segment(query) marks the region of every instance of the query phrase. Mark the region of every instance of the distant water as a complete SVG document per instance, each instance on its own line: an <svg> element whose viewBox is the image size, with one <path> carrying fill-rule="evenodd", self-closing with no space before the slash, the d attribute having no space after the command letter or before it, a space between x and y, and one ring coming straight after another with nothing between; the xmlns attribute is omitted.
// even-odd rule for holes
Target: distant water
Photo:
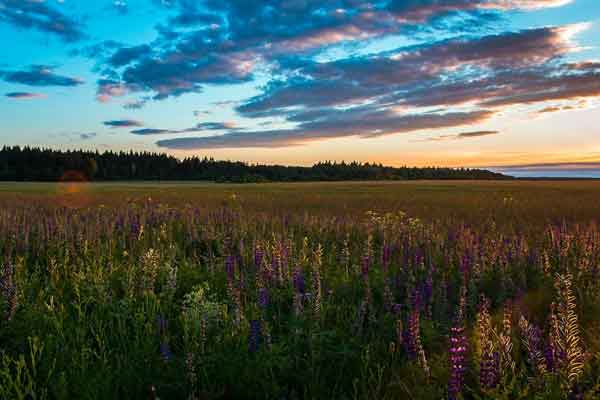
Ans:
<svg viewBox="0 0 600 400"><path fill-rule="evenodd" d="M600 170L581 170L575 169L571 170L563 169L493 169L493 171L516 177L517 178L567 178L600 179Z"/></svg>

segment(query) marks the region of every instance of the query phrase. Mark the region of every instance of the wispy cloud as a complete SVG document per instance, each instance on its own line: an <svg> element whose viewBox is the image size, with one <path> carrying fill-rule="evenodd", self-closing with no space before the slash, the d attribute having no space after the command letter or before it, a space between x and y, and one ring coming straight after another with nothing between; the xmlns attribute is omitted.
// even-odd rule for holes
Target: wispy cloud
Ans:
<svg viewBox="0 0 600 400"><path fill-rule="evenodd" d="M485 121L494 114L488 111L463 112L435 114L400 115L388 110L373 110L368 108L360 112L343 112L332 110L329 116L317 121L306 122L293 129L270 130L246 132L232 131L225 134L205 137L190 137L161 140L157 142L157 146L172 149L207 149L230 148L258 148L282 147L305 144L309 142L331 138L358 136L364 138L371 138L393 134L397 134L429 129L434 129L475 124Z"/></svg>
<svg viewBox="0 0 600 400"><path fill-rule="evenodd" d="M500 133L499 131L491 130L483 130L484 131L461 132L463 133L436 136L421 140L424 141L438 141L457 140L461 140L480 137L487 136L496 135Z"/></svg>
<svg viewBox="0 0 600 400"><path fill-rule="evenodd" d="M98 135L94 132L91 132L87 133L80 133L79 136L81 140L90 140L96 137Z"/></svg>
<svg viewBox="0 0 600 400"><path fill-rule="evenodd" d="M40 93L22 92L10 92L5 94L5 97L7 97L11 99L20 100L28 100L44 98L46 97L45 95Z"/></svg>
<svg viewBox="0 0 600 400"><path fill-rule="evenodd" d="M20 71L0 71L0 77L5 81L11 83L16 83L31 86L37 86L41 87L48 86L55 86L72 87L80 85L84 83L82 79L62 75L54 73L54 67L45 65L32 65L28 70Z"/></svg>
<svg viewBox="0 0 600 400"><path fill-rule="evenodd" d="M58 7L60 6L53 7L43 0L0 0L0 22L7 23L23 29L32 29L44 33L55 35L67 42L72 42L77 41L85 37L79 22L63 13Z"/></svg>
<svg viewBox="0 0 600 400"><path fill-rule="evenodd" d="M115 120L105 121L102 123L106 126L113 128L124 128L139 127L143 126L143 123L139 121L129 119L126 119L122 120Z"/></svg>

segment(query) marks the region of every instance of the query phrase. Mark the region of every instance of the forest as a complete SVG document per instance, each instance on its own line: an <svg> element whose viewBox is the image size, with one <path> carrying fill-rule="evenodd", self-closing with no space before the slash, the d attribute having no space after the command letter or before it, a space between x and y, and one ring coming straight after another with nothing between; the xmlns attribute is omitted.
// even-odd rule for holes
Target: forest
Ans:
<svg viewBox="0 0 600 400"><path fill-rule="evenodd" d="M173 180L186 181L193 180L223 182L255 182L381 180L482 180L511 179L505 175L481 169L426 167L391 167L376 163L344 162L319 162L310 167L252 164L236 161L221 161L206 157L192 157L181 159L165 154L146 152L128 152L69 150L57 150L32 147L6 146L0 150L0 181L40 181L44 182L65 181L80 181Z"/></svg>

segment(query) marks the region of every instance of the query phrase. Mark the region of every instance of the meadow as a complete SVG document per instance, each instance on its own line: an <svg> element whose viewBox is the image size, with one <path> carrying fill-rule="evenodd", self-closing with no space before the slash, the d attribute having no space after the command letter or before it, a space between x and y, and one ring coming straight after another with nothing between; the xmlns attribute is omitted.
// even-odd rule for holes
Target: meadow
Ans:
<svg viewBox="0 0 600 400"><path fill-rule="evenodd" d="M600 227L600 181L481 181L415 181L401 182L293 183L239 185L188 183L0 184L0 399L598 399L600 395Z"/></svg>

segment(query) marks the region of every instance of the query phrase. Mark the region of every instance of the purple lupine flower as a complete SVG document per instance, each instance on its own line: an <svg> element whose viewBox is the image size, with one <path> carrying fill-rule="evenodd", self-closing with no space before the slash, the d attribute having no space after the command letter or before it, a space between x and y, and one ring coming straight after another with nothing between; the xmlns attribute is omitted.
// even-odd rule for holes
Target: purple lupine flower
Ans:
<svg viewBox="0 0 600 400"><path fill-rule="evenodd" d="M313 312L316 319L320 315L321 309L322 292L321 281L321 276L319 267L316 264L313 268L311 277L312 283L312 288Z"/></svg>
<svg viewBox="0 0 600 400"><path fill-rule="evenodd" d="M261 245L256 245L254 251L254 263L256 268L259 269L261 268L264 256L264 252L260 246Z"/></svg>
<svg viewBox="0 0 600 400"><path fill-rule="evenodd" d="M170 349L169 345L167 341L161 341L160 346L160 353L162 358L165 362L169 362L172 359L173 355Z"/></svg>
<svg viewBox="0 0 600 400"><path fill-rule="evenodd" d="M431 300L433 292L433 278L431 270L430 271L423 285L423 291L424 301L428 304Z"/></svg>
<svg viewBox="0 0 600 400"><path fill-rule="evenodd" d="M555 351L553 346L552 341L548 340L544 348L544 357L546 362L546 366L548 371L553 372L555 369Z"/></svg>
<svg viewBox="0 0 600 400"><path fill-rule="evenodd" d="M450 368L450 377L448 385L448 396L450 400L457 399L462 390L464 376L466 369L466 359L467 343L462 318L459 316L456 323L451 329L449 354Z"/></svg>
<svg viewBox="0 0 600 400"><path fill-rule="evenodd" d="M168 321L160 314L158 314L156 319L157 327L157 333L160 337L167 334L168 326Z"/></svg>
<svg viewBox="0 0 600 400"><path fill-rule="evenodd" d="M232 255L230 255L226 257L225 264L225 269L227 276L227 280L230 285L234 280L235 266L235 257Z"/></svg>
<svg viewBox="0 0 600 400"><path fill-rule="evenodd" d="M392 308L394 304L394 296L392 292L390 287L390 283L388 279L385 280L383 297L384 305L384 309L387 311L391 311Z"/></svg>
<svg viewBox="0 0 600 400"><path fill-rule="evenodd" d="M411 292L411 297L410 299L411 305L414 310L420 311L422 307L422 295L421 290L420 290L416 288Z"/></svg>
<svg viewBox="0 0 600 400"><path fill-rule="evenodd" d="M260 346L261 336L261 320L250 320L249 347L249 353L255 353L259 350Z"/></svg>
<svg viewBox="0 0 600 400"><path fill-rule="evenodd" d="M413 308L412 312L409 316L407 329L403 332L405 348L409 358L414 359L417 357L420 340L420 317L418 309Z"/></svg>
<svg viewBox="0 0 600 400"><path fill-rule="evenodd" d="M362 263L361 272L364 282L368 282L369 271L370 267L370 259L369 255L364 255L362 258Z"/></svg>
<svg viewBox="0 0 600 400"><path fill-rule="evenodd" d="M283 279L283 274L282 274L280 258L278 251L274 251L274 253L271 262L271 270L276 278L278 283L282 283Z"/></svg>
<svg viewBox="0 0 600 400"><path fill-rule="evenodd" d="M302 271L298 266L294 271L293 274L293 282L295 290L300 294L304 294L305 292L305 280Z"/></svg>
<svg viewBox="0 0 600 400"><path fill-rule="evenodd" d="M402 305L398 303L394 303L392 307L392 313L395 315L399 315L402 309Z"/></svg>
<svg viewBox="0 0 600 400"><path fill-rule="evenodd" d="M260 307L264 310L268 308L269 302L269 293L267 288L265 287L261 287L260 289L259 287L258 298L258 303Z"/></svg>
<svg viewBox="0 0 600 400"><path fill-rule="evenodd" d="M547 370L546 362L542 348L542 335L541 331L538 327L531 323L522 315L519 321L519 326L521 330L522 341L526 349L529 363L533 369L535 369L539 374L544 375Z"/></svg>
<svg viewBox="0 0 600 400"><path fill-rule="evenodd" d="M382 254L382 264L385 272L386 271L387 272L391 259L391 246L387 243L385 243L383 247Z"/></svg>
<svg viewBox="0 0 600 400"><path fill-rule="evenodd" d="M486 351L482 354L482 358L480 364L480 385L484 388L488 389L492 389L496 387L499 382L500 370L500 357L497 351Z"/></svg>
<svg viewBox="0 0 600 400"><path fill-rule="evenodd" d="M14 277L14 264L8 262L3 265L2 275L0 277L0 295L4 301L5 307L3 311L3 318L8 321L10 321L16 312L17 304L17 292Z"/></svg>
<svg viewBox="0 0 600 400"><path fill-rule="evenodd" d="M159 314L156 319L157 329L157 333L160 339L160 353L162 358L166 363L172 359L172 354L167 340L168 326L168 322L163 316Z"/></svg>

